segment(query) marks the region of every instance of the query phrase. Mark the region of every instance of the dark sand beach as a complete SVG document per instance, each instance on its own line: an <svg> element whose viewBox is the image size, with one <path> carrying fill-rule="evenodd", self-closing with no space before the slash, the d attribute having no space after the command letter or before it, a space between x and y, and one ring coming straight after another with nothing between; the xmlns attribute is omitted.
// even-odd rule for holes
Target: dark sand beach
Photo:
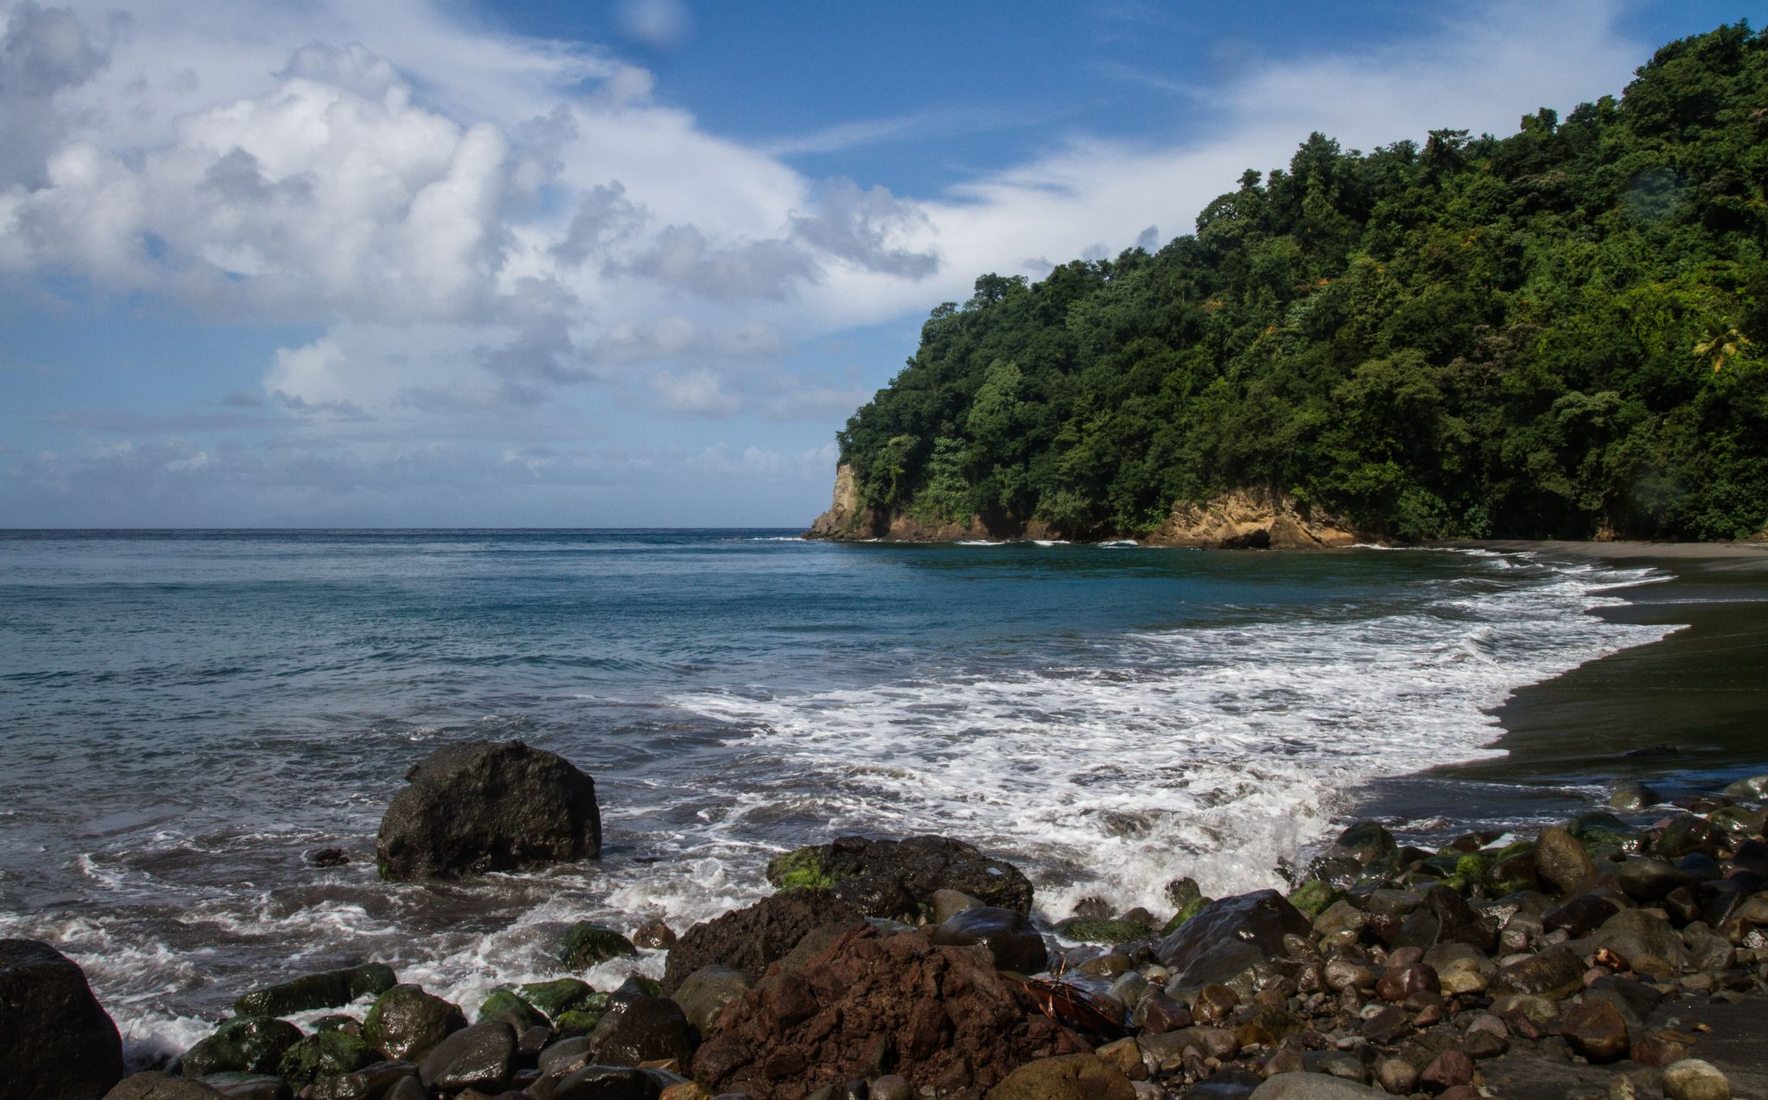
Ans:
<svg viewBox="0 0 1768 1100"><path fill-rule="evenodd" d="M1438 816L1459 822L1543 819L1587 807L1594 794L1624 780L1645 780L1666 796L1713 790L1734 778L1768 771L1768 543L1529 542L1493 541L1461 545L1568 560L1650 568L1666 578L1613 590L1627 603L1596 612L1610 621L1680 626L1658 642L1615 653L1548 680L1521 688L1495 712L1504 732L1494 745L1505 755L1437 768L1419 775L1369 784L1364 809L1419 821Z"/></svg>

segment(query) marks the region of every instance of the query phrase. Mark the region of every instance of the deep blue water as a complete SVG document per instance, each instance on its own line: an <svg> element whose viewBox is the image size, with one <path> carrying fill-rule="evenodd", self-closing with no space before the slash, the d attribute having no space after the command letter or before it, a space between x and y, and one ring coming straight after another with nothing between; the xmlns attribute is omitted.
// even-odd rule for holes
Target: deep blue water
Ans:
<svg viewBox="0 0 1768 1100"><path fill-rule="evenodd" d="M373 956L468 1003L496 982L546 974L550 937L571 918L690 923L756 896L769 853L843 832L948 832L1007 855L1035 877L1042 916L1058 919L1086 895L1158 908L1166 881L1190 873L1215 892L1261 885L1346 809L1359 781L1477 755L1498 733L1486 711L1513 689L1667 630L1605 623L1583 612L1608 600L1602 590L1642 574L1481 553L1361 550L1330 554L1204 553L1118 546L809 544L784 531L266 532L0 532L0 934L50 938L83 963L139 1055L187 1044L243 988L310 965ZM441 743L470 737L517 738L563 754L597 777L608 847L600 865L445 887L391 886L374 881L371 850L380 813L410 764ZM351 865L317 870L303 856L322 845L347 849Z"/></svg>

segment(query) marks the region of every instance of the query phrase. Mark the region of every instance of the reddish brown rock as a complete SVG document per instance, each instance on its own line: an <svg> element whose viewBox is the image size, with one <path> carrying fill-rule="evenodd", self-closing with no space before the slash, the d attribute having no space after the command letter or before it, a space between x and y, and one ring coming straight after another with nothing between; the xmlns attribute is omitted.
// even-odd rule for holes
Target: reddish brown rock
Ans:
<svg viewBox="0 0 1768 1100"><path fill-rule="evenodd" d="M1419 1084L1432 1091L1443 1091L1471 1082L1475 1066L1469 1056L1459 1050L1449 1049L1437 1055L1422 1072L1419 1077Z"/></svg>
<svg viewBox="0 0 1768 1100"><path fill-rule="evenodd" d="M866 926L844 934L790 975L773 969L755 988L725 1009L720 1032L700 1047L692 1064L696 1081L710 1092L732 1091L795 1100L824 1087L893 1070L915 1087L978 1094L996 1085L1016 1068L1035 1059L1090 1051L1084 1039L1042 1015L1022 987L997 973L984 951L976 948L937 948L918 932L885 937Z"/></svg>
<svg viewBox="0 0 1768 1100"><path fill-rule="evenodd" d="M1604 1063L1619 1060L1628 1054L1630 1046L1628 1027L1619 1009L1609 1001L1587 998L1566 1009L1559 1023L1558 1030L1572 1048L1593 1063Z"/></svg>

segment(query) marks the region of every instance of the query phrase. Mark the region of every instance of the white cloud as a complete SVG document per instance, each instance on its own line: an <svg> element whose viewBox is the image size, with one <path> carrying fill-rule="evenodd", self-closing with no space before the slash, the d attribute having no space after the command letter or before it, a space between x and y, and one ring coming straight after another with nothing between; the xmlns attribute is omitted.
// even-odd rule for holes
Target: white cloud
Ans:
<svg viewBox="0 0 1768 1100"><path fill-rule="evenodd" d="M1034 160L980 176L939 197L904 198L875 180L810 180L780 157L893 138L928 119L863 121L775 144L747 146L706 131L690 113L652 100L653 74L598 47L515 37L474 22L459 6L407 1L136 0L118 17L110 0L0 1L0 276L30 286L47 275L74 275L105 291L165 299L197 314L280 321L320 334L276 353L263 382L278 408L310 425L524 416L567 388L598 385L665 412L694 417L839 417L865 394L856 383L763 370L795 347L840 329L921 313L943 298L962 299L982 271L1041 274L1040 263L1152 242L1149 226L1188 227L1198 210L1248 168L1282 165L1311 129L1364 148L1446 126L1507 131L1522 113L1618 89L1640 53L1616 31L1614 2L1491 3L1442 19L1409 41L1365 53L1259 66L1177 108L1203 117L1205 138L1168 146L1070 136ZM632 4L627 31L653 47L676 41L688 28L678 3Z"/></svg>

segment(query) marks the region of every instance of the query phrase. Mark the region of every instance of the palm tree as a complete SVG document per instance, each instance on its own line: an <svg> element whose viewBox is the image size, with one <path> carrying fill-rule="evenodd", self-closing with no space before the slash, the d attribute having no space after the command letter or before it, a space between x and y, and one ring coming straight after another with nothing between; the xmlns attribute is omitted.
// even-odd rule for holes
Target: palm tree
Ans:
<svg viewBox="0 0 1768 1100"><path fill-rule="evenodd" d="M1710 337L1695 345L1692 353L1694 357L1711 366L1715 374L1750 346L1752 342L1733 325L1721 330L1715 329Z"/></svg>

